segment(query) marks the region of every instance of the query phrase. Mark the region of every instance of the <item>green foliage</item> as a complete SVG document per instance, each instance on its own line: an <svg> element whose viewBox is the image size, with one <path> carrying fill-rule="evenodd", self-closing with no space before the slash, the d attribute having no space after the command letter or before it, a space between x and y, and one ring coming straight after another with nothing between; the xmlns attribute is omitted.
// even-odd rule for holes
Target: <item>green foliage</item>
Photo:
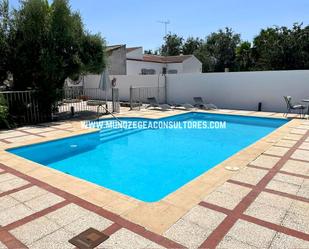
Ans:
<svg viewBox="0 0 309 249"><path fill-rule="evenodd" d="M253 61L252 54L251 43L247 41L243 41L245 42L241 42L241 43L236 49L236 60L239 72L240 71L248 71L252 68L254 63Z"/></svg>
<svg viewBox="0 0 309 249"><path fill-rule="evenodd" d="M1 93L0 95L0 129L7 128L11 127L10 126L9 122L8 121L8 108L4 97Z"/></svg>
<svg viewBox="0 0 309 249"><path fill-rule="evenodd" d="M233 70L237 68L236 59L236 49L240 42L240 35L233 32L229 27L224 30L220 30L209 35L205 40L198 38L190 37L184 42L184 38L174 34L170 34L165 37L165 44L163 44L160 51L161 55L168 55L193 54L202 62L203 66L203 72L222 71L226 68L229 68Z"/></svg>
<svg viewBox="0 0 309 249"><path fill-rule="evenodd" d="M202 62L202 71L205 72L214 72L215 70L216 63L216 59L210 54L208 48L207 49L207 44L203 43L193 54Z"/></svg>
<svg viewBox="0 0 309 249"><path fill-rule="evenodd" d="M233 71L266 70L286 70L309 69L309 26L303 28L302 24L294 24L292 28L282 27L274 27L261 30L260 34L256 36L252 44L246 41L241 41L240 34L234 33L231 28L226 28L217 32L212 33L204 39L189 37L185 42L183 37L174 34L170 34L165 37L165 41L160 50L160 55L170 55L193 54L203 63L203 72L223 72L226 67Z"/></svg>
<svg viewBox="0 0 309 249"><path fill-rule="evenodd" d="M164 39L165 43L162 46L160 50L160 54L166 56L175 56L181 54L182 52L183 38L175 34L169 34L164 37Z"/></svg>
<svg viewBox="0 0 309 249"><path fill-rule="evenodd" d="M5 53L2 38L2 21L0 27L1 36L0 41L0 55L7 53L8 62L7 66L4 70L0 61L0 77L4 78L2 71L9 72L13 75L14 83L14 90L36 89L38 94L40 109L47 113L51 113L52 105L58 98L56 93L57 89L62 88L66 78L78 78L81 74L92 73L100 73L105 67L105 42L99 34L93 35L85 31L80 14L71 10L68 0L54 0L51 4L46 0L24 0L20 2L20 9L12 11L12 16L9 20L9 28L7 34L7 43L9 48ZM5 5L8 0L1 0L0 7ZM0 13L1 21L4 14Z"/></svg>
<svg viewBox="0 0 309 249"><path fill-rule="evenodd" d="M215 71L223 72L225 68L235 69L234 68L236 65L236 48L239 44L241 40L239 34L235 34L229 27L224 30L220 30L214 33L207 37L206 42L207 49L210 55L214 58L216 62L215 67Z"/></svg>
<svg viewBox="0 0 309 249"><path fill-rule="evenodd" d="M8 39L9 25L8 27L9 19L9 11L8 0L3 0L0 4L0 82L3 82L7 77L9 60L8 62L9 50Z"/></svg>
<svg viewBox="0 0 309 249"><path fill-rule="evenodd" d="M148 50L144 50L144 54L154 55L158 55L159 53L159 51L157 50L154 51L150 49Z"/></svg>
<svg viewBox="0 0 309 249"><path fill-rule="evenodd" d="M183 45L182 50L184 55L188 55L193 54L202 47L203 43L203 40L199 38L189 37L185 42Z"/></svg>
<svg viewBox="0 0 309 249"><path fill-rule="evenodd" d="M255 69L260 70L282 70L305 69L309 69L309 26L302 29L302 25L294 24L294 26L290 29L286 27L278 27L263 29L257 37L255 37L253 44L253 56L256 63Z"/></svg>

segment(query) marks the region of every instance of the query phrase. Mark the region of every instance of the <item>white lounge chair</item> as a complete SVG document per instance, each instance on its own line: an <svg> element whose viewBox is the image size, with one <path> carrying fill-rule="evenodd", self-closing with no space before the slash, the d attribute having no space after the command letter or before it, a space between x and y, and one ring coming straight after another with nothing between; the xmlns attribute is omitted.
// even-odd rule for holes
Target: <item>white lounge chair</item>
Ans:
<svg viewBox="0 0 309 249"><path fill-rule="evenodd" d="M172 105L174 109L180 108L184 108L184 109L189 111L190 110L194 109L195 107L193 105L186 103L182 104L172 104Z"/></svg>
<svg viewBox="0 0 309 249"><path fill-rule="evenodd" d="M193 99L195 103L194 106L201 109L210 110L214 110L219 109L213 104L209 103L205 103L202 97L194 97Z"/></svg>
<svg viewBox="0 0 309 249"><path fill-rule="evenodd" d="M151 107L154 108L159 108L163 110L170 110L171 108L171 106L167 104L159 104L156 98L154 97L149 97L151 98L147 98L147 99L149 103L149 105L145 108L147 109Z"/></svg>

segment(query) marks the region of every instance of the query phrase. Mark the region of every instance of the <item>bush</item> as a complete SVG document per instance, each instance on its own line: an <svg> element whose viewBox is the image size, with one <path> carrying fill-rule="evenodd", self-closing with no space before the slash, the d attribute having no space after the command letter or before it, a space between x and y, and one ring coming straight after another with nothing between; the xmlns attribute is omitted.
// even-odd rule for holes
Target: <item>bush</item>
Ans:
<svg viewBox="0 0 309 249"><path fill-rule="evenodd" d="M0 96L0 129L9 128L10 128L9 115L7 104L5 99L3 95L1 93Z"/></svg>

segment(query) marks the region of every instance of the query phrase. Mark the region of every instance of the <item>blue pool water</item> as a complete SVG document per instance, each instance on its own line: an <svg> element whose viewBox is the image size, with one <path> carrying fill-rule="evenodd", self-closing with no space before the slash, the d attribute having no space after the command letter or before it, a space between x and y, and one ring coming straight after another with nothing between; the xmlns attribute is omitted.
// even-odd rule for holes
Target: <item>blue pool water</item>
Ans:
<svg viewBox="0 0 309 249"><path fill-rule="evenodd" d="M99 132L13 149L8 151L17 155L91 182L122 193L146 202L153 202L158 201L187 183L215 166L224 160L270 133L288 121L284 119L279 119L248 117L213 114L190 113L171 117L165 120L175 120L180 122L197 121L226 121L226 129L150 129L112 130L104 129ZM144 119L122 119L126 120L137 120L152 121Z"/></svg>

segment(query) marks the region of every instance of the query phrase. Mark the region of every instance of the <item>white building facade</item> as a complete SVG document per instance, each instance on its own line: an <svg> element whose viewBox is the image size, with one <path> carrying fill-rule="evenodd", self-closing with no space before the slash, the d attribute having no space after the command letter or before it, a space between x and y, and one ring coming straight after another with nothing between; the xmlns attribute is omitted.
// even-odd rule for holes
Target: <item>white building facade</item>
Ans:
<svg viewBox="0 0 309 249"><path fill-rule="evenodd" d="M193 55L167 56L163 56L143 54L143 47L137 47L135 48L127 48L127 58L126 63L127 71L127 75L142 75L165 74L194 73L202 73L202 63Z"/></svg>
<svg viewBox="0 0 309 249"><path fill-rule="evenodd" d="M108 70L111 75L149 75L170 74L193 73L202 73L202 63L193 55L165 56L151 55L147 54L143 54L143 47L126 48L126 45L115 45L107 47L108 60L107 61L108 66Z"/></svg>

